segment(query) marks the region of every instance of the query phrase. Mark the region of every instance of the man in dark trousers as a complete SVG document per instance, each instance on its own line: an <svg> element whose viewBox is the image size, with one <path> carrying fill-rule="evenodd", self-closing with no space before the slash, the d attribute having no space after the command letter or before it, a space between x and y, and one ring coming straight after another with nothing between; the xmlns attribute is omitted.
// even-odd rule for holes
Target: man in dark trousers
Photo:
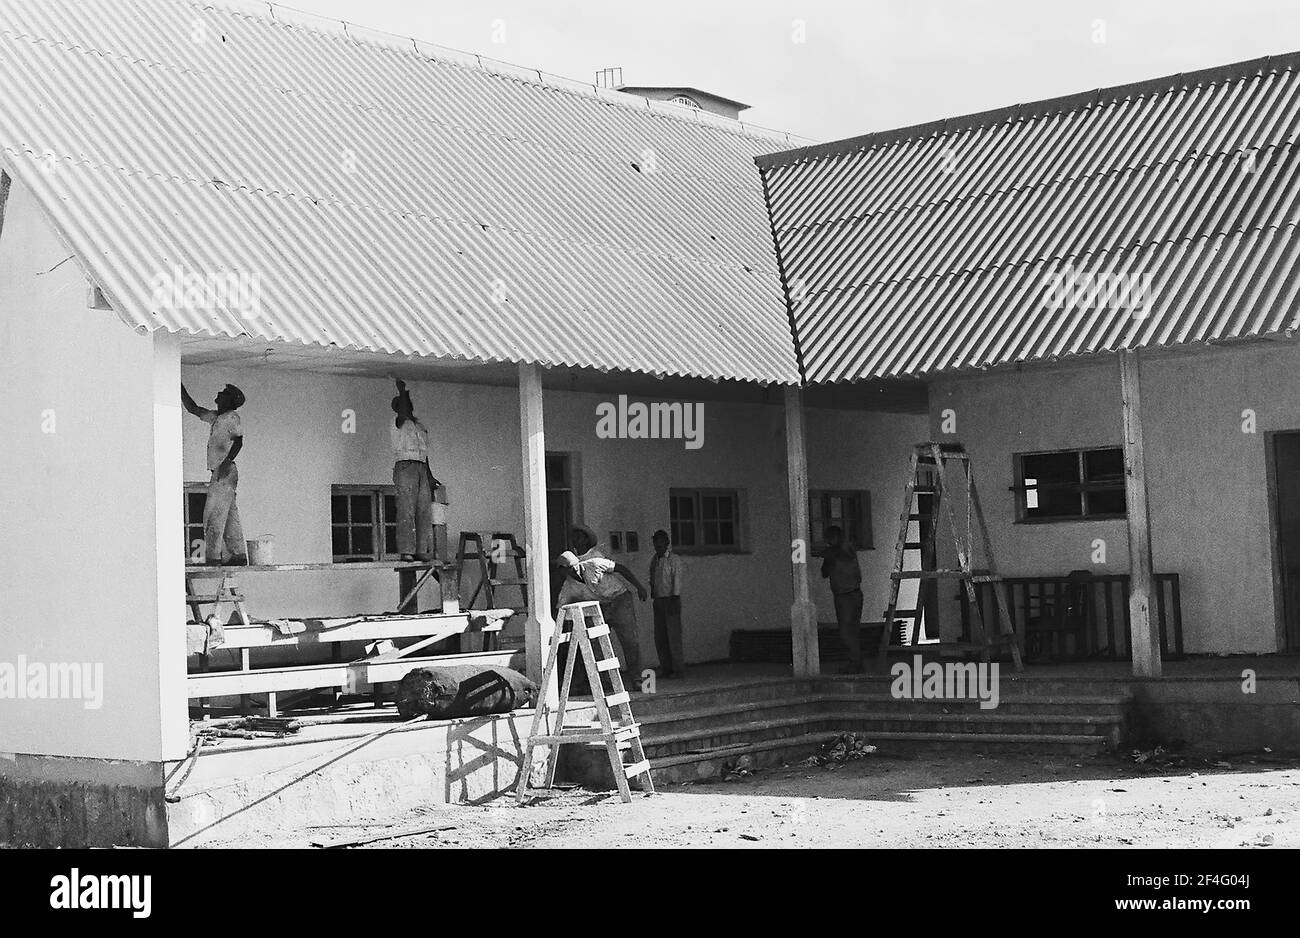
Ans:
<svg viewBox="0 0 1300 938"><path fill-rule="evenodd" d="M393 477L396 490L396 536L398 553L403 561L429 561L433 559L433 527L432 510L435 482L430 469L428 430L415 416L412 399L405 383L397 379L398 394L391 403L395 416L390 432L394 461Z"/></svg>
<svg viewBox="0 0 1300 938"><path fill-rule="evenodd" d="M861 573L855 550L845 542L843 529L836 525L826 528L825 537L827 546L823 554L822 577L829 580L840 633L848 655L848 661L843 673L862 673L863 667L860 630L864 599L861 587Z"/></svg>
<svg viewBox="0 0 1300 938"><path fill-rule="evenodd" d="M669 534L661 529L655 532L652 538L655 554L650 563L649 578L653 609L655 643L659 658L660 677L685 678L685 665L683 648L681 595L682 581L682 567L680 559L672 550Z"/></svg>
<svg viewBox="0 0 1300 938"><path fill-rule="evenodd" d="M238 472L235 461L243 446L243 435L238 410L246 401L243 391L228 383L215 397L216 410L205 409L197 405L182 384L182 403L187 411L210 425L210 433L207 445L207 467L212 474L206 498L204 513L205 563L211 565L248 565L247 549L237 505Z"/></svg>

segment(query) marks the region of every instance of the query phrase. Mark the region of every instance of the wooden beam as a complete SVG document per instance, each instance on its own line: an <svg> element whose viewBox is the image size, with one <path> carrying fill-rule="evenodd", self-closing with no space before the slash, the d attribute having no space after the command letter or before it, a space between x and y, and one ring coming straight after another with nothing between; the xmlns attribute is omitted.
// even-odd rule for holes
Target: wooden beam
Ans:
<svg viewBox="0 0 1300 938"><path fill-rule="evenodd" d="M448 615L431 613L426 615L358 617L348 619L318 620L323 627L289 635L284 635L271 625L229 625L225 627L225 642L220 648L286 647L304 645L317 645L351 641L368 641L438 635L443 638L470 631L468 614Z"/></svg>
<svg viewBox="0 0 1300 938"><path fill-rule="evenodd" d="M519 364L521 448L524 487L526 575L528 583L528 604L525 630L527 673L529 678L540 683L543 678L545 659L556 627L551 609L550 564L551 560L547 529L543 392L540 368L533 364ZM540 692L551 705L558 705L558 687L553 676Z"/></svg>
<svg viewBox="0 0 1300 938"><path fill-rule="evenodd" d="M382 661L361 660L350 662L288 667L189 674L186 682L189 699L258 694L271 692L329 688L354 689L360 685L400 681L409 671L424 667L447 665L471 665L487 667L508 667L515 652L509 649L489 652L405 658Z"/></svg>
<svg viewBox="0 0 1300 938"><path fill-rule="evenodd" d="M225 576L237 576L244 573L272 573L333 571L354 572L379 570L412 571L438 570L455 567L454 563L441 563L386 561L363 561L359 562L318 562L263 565L225 566L209 565L187 565L184 570L187 575L196 578L219 578Z"/></svg>
<svg viewBox="0 0 1300 938"><path fill-rule="evenodd" d="M1162 662L1157 619L1152 617L1150 608L1153 583L1150 522L1147 494L1140 388L1140 360L1137 352L1120 351L1120 374L1123 414L1123 442L1130 576L1130 646L1134 676L1142 677L1161 677Z"/></svg>
<svg viewBox="0 0 1300 938"><path fill-rule="evenodd" d="M820 662L816 608L810 597L808 565L810 558L811 541L809 535L809 498L802 391L795 387L785 387L785 409L790 518L793 597L791 616L794 673L796 677L817 676L820 672Z"/></svg>

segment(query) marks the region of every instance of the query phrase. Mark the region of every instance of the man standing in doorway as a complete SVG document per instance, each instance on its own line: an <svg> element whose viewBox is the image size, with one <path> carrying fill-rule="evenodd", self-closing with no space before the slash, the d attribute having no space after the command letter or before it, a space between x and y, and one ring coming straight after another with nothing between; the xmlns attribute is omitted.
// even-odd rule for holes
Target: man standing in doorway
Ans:
<svg viewBox="0 0 1300 938"><path fill-rule="evenodd" d="M829 580L839 629L849 659L843 673L862 673L863 665L860 632L864 599L861 587L861 573L855 550L845 542L843 530L837 524L826 528L825 537L827 546L823 556L821 576Z"/></svg>
<svg viewBox="0 0 1300 938"><path fill-rule="evenodd" d="M187 411L210 425L210 433L207 445L207 467L212 474L206 498L204 513L205 563L209 565L248 565L247 549L237 505L238 472L235 461L243 446L243 435L238 410L245 402L245 394L235 386L228 384L215 396L216 410L205 409L197 405L182 384L182 403Z"/></svg>
<svg viewBox="0 0 1300 938"><path fill-rule="evenodd" d="M682 570L681 561L673 551L668 533L660 528L651 538L655 553L651 561L649 574L653 608L656 647L659 658L659 677L685 678L685 670L682 633L682 608L681 604Z"/></svg>

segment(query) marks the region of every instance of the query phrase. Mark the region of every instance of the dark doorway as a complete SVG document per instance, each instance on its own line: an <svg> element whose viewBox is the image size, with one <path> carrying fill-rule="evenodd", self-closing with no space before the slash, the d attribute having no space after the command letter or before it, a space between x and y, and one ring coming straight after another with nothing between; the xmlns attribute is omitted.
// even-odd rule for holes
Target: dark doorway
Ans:
<svg viewBox="0 0 1300 938"><path fill-rule="evenodd" d="M547 521L548 544L551 557L548 562L570 547L570 535L575 519L577 476L573 454L565 452L546 452ZM551 577L552 607L557 603L562 578L553 572Z"/></svg>
<svg viewBox="0 0 1300 938"><path fill-rule="evenodd" d="M1273 433L1274 489L1274 504L1277 564L1283 610L1286 651L1300 651L1300 431Z"/></svg>

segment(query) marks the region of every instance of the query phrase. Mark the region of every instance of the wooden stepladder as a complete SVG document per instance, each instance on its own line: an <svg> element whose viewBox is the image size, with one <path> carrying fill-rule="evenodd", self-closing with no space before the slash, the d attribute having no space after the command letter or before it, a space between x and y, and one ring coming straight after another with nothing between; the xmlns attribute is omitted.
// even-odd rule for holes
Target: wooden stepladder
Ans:
<svg viewBox="0 0 1300 938"><path fill-rule="evenodd" d="M543 696L539 701L526 745L517 788L517 797L522 802L526 797L535 746L549 746L544 788L553 788L560 746L565 744L603 742L607 750L613 775L623 802L631 802L629 779L641 775L641 791L655 793L650 768L630 705L630 696L622 682L619 662L610 639L610 629L604 619L598 601L567 604L561 608L556 630L550 646L542 680ZM564 720L574 671L579 655L583 660L593 696L597 719L591 725L565 727ZM544 692L558 664L560 649L567 642L570 647L555 714L553 733ZM601 679L602 674L609 674L612 693L606 696ZM630 750L633 762L625 766L620 753L624 747ZM596 657L593 638L601 653ZM571 631L565 631L566 622L571 624Z"/></svg>
<svg viewBox="0 0 1300 938"><path fill-rule="evenodd" d="M228 622L222 615L224 605L230 605L238 616L240 624L247 625L253 623L244 607L245 599L236 582L235 575L237 568L213 566L200 572L186 572L186 602L196 623L202 623L212 616L216 616L223 626ZM200 593L196 580L216 579L220 582L213 593ZM211 611L205 614L203 606L211 606Z"/></svg>
<svg viewBox="0 0 1300 938"><path fill-rule="evenodd" d="M925 647L976 649L987 661L999 646L1008 645L1016 670L1023 670L1020 651L1004 593L1000 585L993 589L997 610L997 623L985 623L976 592L976 583L1002 584L998 573L969 455L960 444L928 442L915 445L910 461L885 621L878 654L883 658L892 649L905 650L906 646L890 645L900 618L898 608L900 585L906 579L931 580L958 579L962 581L971 611L973 630L978 632L979 641L966 645L948 642ZM958 565L956 569L907 570L905 562L907 551L921 546L908 538L912 522L929 523L930 544L937 540L941 507L947 515ZM918 490L931 493L931 507L927 517L915 515L914 500ZM954 503L957 494L950 482L961 484L966 516L964 526L959 524ZM977 569L974 564L976 526L986 566ZM960 464L960 478L949 481L952 463ZM912 637L915 644L919 624L917 619L913 625ZM922 529L921 540L927 535Z"/></svg>
<svg viewBox="0 0 1300 938"><path fill-rule="evenodd" d="M525 551L516 541L512 532L496 532L491 535L489 546L485 548L482 536L476 532L461 532L457 556L457 563L460 570L461 582L464 582L464 568L467 560L478 562L480 578L466 606L472 609L481 592L485 597L487 608L497 608L496 590L505 587L517 588L522 598L521 605L509 607L521 612L526 610L528 601L526 573L524 567ZM502 579L499 574L501 565L508 561L513 561L515 576ZM509 545L508 550L497 551L494 546L499 542ZM473 550L468 549L472 543Z"/></svg>

